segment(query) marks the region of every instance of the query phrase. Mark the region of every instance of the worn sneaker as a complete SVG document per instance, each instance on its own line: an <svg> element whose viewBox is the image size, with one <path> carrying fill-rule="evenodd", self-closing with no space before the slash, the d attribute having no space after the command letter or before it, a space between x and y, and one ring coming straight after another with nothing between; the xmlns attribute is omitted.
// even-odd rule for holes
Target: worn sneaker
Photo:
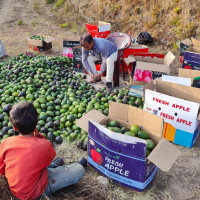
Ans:
<svg viewBox="0 0 200 200"><path fill-rule="evenodd" d="M106 82L106 91L107 89L108 93L111 93L112 89L113 89L112 84L111 82Z"/></svg>
<svg viewBox="0 0 200 200"><path fill-rule="evenodd" d="M57 167L59 166L63 166L64 164L64 160L60 157L58 157L54 159L53 162Z"/></svg>
<svg viewBox="0 0 200 200"><path fill-rule="evenodd" d="M80 161L79 159L79 164L80 164L84 167L88 166L87 165L87 159L83 157L81 157Z"/></svg>

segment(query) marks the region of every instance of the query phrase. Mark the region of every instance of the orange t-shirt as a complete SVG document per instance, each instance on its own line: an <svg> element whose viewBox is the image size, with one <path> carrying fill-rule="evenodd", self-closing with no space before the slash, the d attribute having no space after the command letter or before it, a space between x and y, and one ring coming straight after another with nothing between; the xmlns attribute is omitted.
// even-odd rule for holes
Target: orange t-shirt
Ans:
<svg viewBox="0 0 200 200"><path fill-rule="evenodd" d="M21 135L14 137L10 137L4 140L3 141L0 146L0 175L5 175L7 179L12 193L18 198L22 200L29 200L37 198L44 192L47 186L48 182L48 172L47 168L50 164L56 154L54 149L51 143L40 134L36 137L26 137Z"/></svg>

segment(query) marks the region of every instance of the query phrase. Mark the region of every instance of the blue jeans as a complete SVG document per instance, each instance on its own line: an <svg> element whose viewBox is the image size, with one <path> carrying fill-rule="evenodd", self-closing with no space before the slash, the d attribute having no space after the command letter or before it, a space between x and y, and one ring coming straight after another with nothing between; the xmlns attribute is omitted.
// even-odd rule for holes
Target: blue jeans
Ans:
<svg viewBox="0 0 200 200"><path fill-rule="evenodd" d="M78 163L74 163L70 165L65 165L54 168L50 168L53 166L48 167L48 184L46 189L44 193L48 196L63 188L76 183L82 178L83 178L85 171L84 167Z"/></svg>

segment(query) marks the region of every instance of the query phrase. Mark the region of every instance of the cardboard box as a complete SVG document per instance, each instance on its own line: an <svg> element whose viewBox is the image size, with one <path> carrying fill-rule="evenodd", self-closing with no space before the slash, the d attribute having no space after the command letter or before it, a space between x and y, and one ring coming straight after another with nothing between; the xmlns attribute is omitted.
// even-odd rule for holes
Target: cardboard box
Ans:
<svg viewBox="0 0 200 200"><path fill-rule="evenodd" d="M138 191L143 191L147 186L152 181L158 170L158 167L164 171L168 171L172 166L179 154L179 150L176 149L173 144L161 137L163 126L163 120L162 118L132 106L120 103L110 102L109 107L109 117L105 116L100 111L92 110L76 121L76 125L88 132L88 165L100 173L109 178L113 179L113 181L123 186L134 189ZM133 124L136 124L142 127L147 132L157 145L147 158L145 157L146 153L146 140L114 132L109 130L102 125L107 124L109 120L116 120L122 125L128 128Z"/></svg>
<svg viewBox="0 0 200 200"><path fill-rule="evenodd" d="M47 52L48 50L48 53L51 48L52 50L52 42L54 39L53 37L49 36L43 36L46 38L43 40L38 40L32 39L29 37L27 37L28 44L29 46L29 50L35 52L33 51L43 52Z"/></svg>
<svg viewBox="0 0 200 200"><path fill-rule="evenodd" d="M84 72L85 69L84 68L82 61L82 48L81 46L77 46L73 48L73 66L75 71L80 72Z"/></svg>
<svg viewBox="0 0 200 200"><path fill-rule="evenodd" d="M180 77L186 78L190 78L191 80L191 85L192 83L194 78L199 77L200 75L200 71L198 70L191 70L187 69L179 68L178 75Z"/></svg>
<svg viewBox="0 0 200 200"><path fill-rule="evenodd" d="M200 62L193 61L187 60L184 59L183 62L182 68L187 69L200 70Z"/></svg>
<svg viewBox="0 0 200 200"><path fill-rule="evenodd" d="M66 57L73 58L73 47L80 46L80 42L77 38L77 40L69 39L65 39L63 42L63 57Z"/></svg>
<svg viewBox="0 0 200 200"><path fill-rule="evenodd" d="M95 22L88 24L86 24L87 32L91 34L93 37L106 38L109 34L110 36L110 32L111 24L103 21L98 21L100 22Z"/></svg>
<svg viewBox="0 0 200 200"><path fill-rule="evenodd" d="M136 84L136 82L142 82L138 84L143 85L144 85L148 82L160 77L165 74L170 74L170 65L173 61L175 58L175 57L170 51L164 56L161 54L145 54L130 56L126 59L123 59L128 63L130 63L135 61L136 59L136 64L134 70L132 74L133 82L134 80L133 84Z"/></svg>
<svg viewBox="0 0 200 200"><path fill-rule="evenodd" d="M182 68L191 69L200 70L200 41L198 40L193 39L195 38L191 38L191 40L187 39L185 40L186 46L188 46L189 47L185 49L184 54L184 58ZM180 46L182 43L181 41Z"/></svg>
<svg viewBox="0 0 200 200"><path fill-rule="evenodd" d="M193 87L193 80L198 77L200 77L200 71L198 70L191 70L187 69L179 68L178 76L181 77L186 78L190 78L191 80L191 84Z"/></svg>
<svg viewBox="0 0 200 200"><path fill-rule="evenodd" d="M191 46L185 50L184 55L184 59L189 61L193 61L199 63L200 63L200 41L196 40L193 38L191 38L192 46Z"/></svg>
<svg viewBox="0 0 200 200"><path fill-rule="evenodd" d="M168 82L163 81L158 79L145 85L144 87L145 97L144 110L155 114L162 117L165 123L162 136L168 140L176 144L191 148L194 144L196 140L199 133L199 121L200 117L199 114L200 92L199 88L196 88Z"/></svg>

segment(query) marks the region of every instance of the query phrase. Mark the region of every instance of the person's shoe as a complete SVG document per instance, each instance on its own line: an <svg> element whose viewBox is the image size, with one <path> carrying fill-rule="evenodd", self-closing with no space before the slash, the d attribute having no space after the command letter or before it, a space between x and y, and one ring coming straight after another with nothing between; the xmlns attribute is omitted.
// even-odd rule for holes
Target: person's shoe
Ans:
<svg viewBox="0 0 200 200"><path fill-rule="evenodd" d="M60 157L58 157L54 159L53 162L57 167L59 166L63 166L64 164L64 160Z"/></svg>
<svg viewBox="0 0 200 200"><path fill-rule="evenodd" d="M107 93L111 93L111 92L113 88L112 87L112 83L110 82L106 82L106 88L108 89L105 89L109 92Z"/></svg>
<svg viewBox="0 0 200 200"><path fill-rule="evenodd" d="M88 166L87 165L87 159L83 157L79 160L79 164L80 164L84 167Z"/></svg>
<svg viewBox="0 0 200 200"><path fill-rule="evenodd" d="M94 80L97 82L101 82L101 76L97 76L97 78L96 76Z"/></svg>

